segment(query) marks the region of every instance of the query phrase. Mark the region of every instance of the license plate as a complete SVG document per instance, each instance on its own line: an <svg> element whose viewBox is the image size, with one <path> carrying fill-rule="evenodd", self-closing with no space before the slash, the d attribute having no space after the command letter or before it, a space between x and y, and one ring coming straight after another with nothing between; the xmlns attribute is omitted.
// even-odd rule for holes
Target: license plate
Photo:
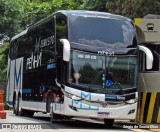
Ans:
<svg viewBox="0 0 160 132"><path fill-rule="evenodd" d="M108 112L99 112L98 111L97 116L101 118L106 118L110 116L110 113Z"/></svg>

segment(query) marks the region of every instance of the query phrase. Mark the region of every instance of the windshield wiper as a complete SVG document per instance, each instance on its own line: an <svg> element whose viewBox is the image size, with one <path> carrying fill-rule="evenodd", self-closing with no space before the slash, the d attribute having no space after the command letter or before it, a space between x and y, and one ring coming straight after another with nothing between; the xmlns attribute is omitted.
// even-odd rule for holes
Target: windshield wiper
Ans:
<svg viewBox="0 0 160 132"><path fill-rule="evenodd" d="M94 83L99 77L103 72L104 71L99 71L97 75L95 76L91 82L91 84L86 88L86 92L87 91L91 90L91 88L94 84ZM95 89L93 90L98 90L96 89Z"/></svg>
<svg viewBox="0 0 160 132"><path fill-rule="evenodd" d="M114 93L118 94L125 94L126 93L122 88L120 83L116 81L116 82L112 84L115 84L118 88L119 90Z"/></svg>

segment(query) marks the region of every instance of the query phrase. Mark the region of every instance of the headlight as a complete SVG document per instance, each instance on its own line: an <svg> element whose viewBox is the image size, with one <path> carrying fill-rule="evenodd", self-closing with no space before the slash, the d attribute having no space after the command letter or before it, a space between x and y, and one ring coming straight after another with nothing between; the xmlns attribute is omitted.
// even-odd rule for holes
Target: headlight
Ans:
<svg viewBox="0 0 160 132"><path fill-rule="evenodd" d="M137 102L137 99L131 99L127 101L126 102L126 103L131 104L133 104Z"/></svg>
<svg viewBox="0 0 160 132"><path fill-rule="evenodd" d="M76 101L81 100L81 98L76 96L77 95L73 95L71 94L66 92L66 94L65 95L69 98L73 100L78 100Z"/></svg>
<svg viewBox="0 0 160 132"><path fill-rule="evenodd" d="M72 98L73 100L77 100L82 99L74 95L72 95Z"/></svg>

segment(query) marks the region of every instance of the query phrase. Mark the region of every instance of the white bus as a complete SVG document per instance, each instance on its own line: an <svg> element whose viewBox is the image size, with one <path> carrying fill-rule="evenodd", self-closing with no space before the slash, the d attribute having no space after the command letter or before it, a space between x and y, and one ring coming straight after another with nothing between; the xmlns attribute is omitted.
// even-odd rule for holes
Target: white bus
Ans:
<svg viewBox="0 0 160 132"><path fill-rule="evenodd" d="M139 49L143 51L147 54L147 68L150 69L152 64L152 53L144 46L137 47L136 31L133 22L128 18L107 13L88 11L59 11L44 19L15 36L11 39L8 61L8 70L7 75L8 79L7 92L7 102L9 106L13 106L14 113L17 115L24 115L33 116L34 112L44 112L51 113L51 122L56 121L57 118L61 119L67 117L82 117L100 119L104 119L105 126L112 126L115 119L135 119L137 107L137 103L138 95L137 91L138 69L138 57Z"/></svg>

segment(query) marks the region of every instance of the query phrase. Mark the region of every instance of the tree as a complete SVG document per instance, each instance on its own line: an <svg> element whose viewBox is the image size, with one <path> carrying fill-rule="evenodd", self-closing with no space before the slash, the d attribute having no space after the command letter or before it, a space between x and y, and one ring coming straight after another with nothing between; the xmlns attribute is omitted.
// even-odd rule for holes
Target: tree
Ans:
<svg viewBox="0 0 160 132"><path fill-rule="evenodd" d="M1 0L0 3L0 19L1 17L0 22L0 39L2 39L6 37L10 37L21 31L20 22L21 24L21 18L20 3L21 3L20 0Z"/></svg>
<svg viewBox="0 0 160 132"><path fill-rule="evenodd" d="M139 17L141 18L147 15L148 14L158 14L156 15L160 14L160 1L158 0L133 0L133 3L132 1L134 10L133 14L133 18L135 17Z"/></svg>
<svg viewBox="0 0 160 132"><path fill-rule="evenodd" d="M6 82L7 70L7 61L8 57L9 43L6 43L0 46L0 75L1 73L0 80L0 84L4 84Z"/></svg>
<svg viewBox="0 0 160 132"><path fill-rule="evenodd" d="M37 22L59 10L73 10L82 9L81 6L82 2L79 0L78 0L75 2L72 0L33 0L31 1L24 1L22 8L23 19L22 23L22 27L25 28Z"/></svg>
<svg viewBox="0 0 160 132"><path fill-rule="evenodd" d="M132 19L136 18L140 17L138 18L143 18L145 16L149 14L159 14L160 10L160 1L158 0L153 0L155 1L151 0L108 0L106 3L106 7L107 11L113 13L121 15L128 17Z"/></svg>

